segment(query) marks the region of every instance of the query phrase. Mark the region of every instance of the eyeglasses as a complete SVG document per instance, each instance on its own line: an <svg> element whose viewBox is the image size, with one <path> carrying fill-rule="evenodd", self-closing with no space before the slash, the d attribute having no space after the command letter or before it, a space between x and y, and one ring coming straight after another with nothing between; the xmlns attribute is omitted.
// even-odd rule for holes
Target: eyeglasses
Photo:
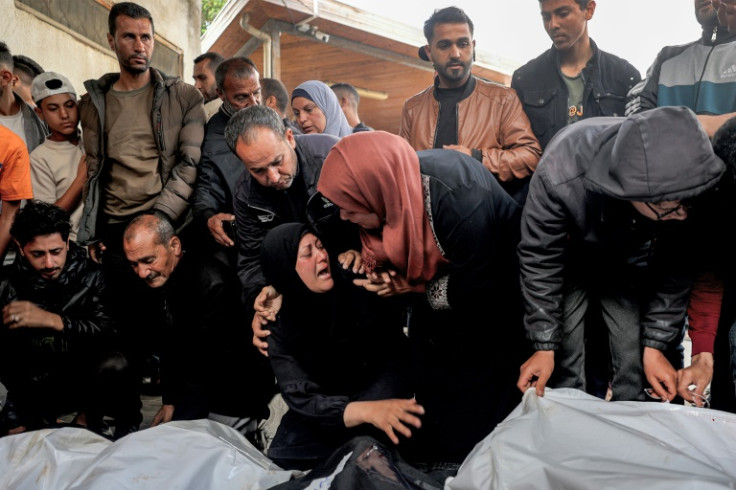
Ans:
<svg viewBox="0 0 736 490"><path fill-rule="evenodd" d="M667 209L661 212L656 209L652 204L648 202L643 202L656 216L658 220L662 220L666 217L676 213L679 214L686 213L690 208L686 205L681 203L673 208Z"/></svg>

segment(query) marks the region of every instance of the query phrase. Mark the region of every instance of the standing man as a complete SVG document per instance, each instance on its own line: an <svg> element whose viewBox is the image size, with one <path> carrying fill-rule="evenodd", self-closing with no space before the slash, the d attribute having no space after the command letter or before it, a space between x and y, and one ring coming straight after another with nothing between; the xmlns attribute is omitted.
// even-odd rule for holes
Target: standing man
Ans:
<svg viewBox="0 0 736 490"><path fill-rule="evenodd" d="M217 53L213 52L207 52L194 59L194 64L193 77L195 81L194 86L199 90L203 97L204 101L204 107L207 121L218 111L222 103L217 90L215 75L218 66L224 61L224 57Z"/></svg>
<svg viewBox="0 0 736 490"><path fill-rule="evenodd" d="M131 359L138 364L138 356L145 354L146 342L152 334L136 334L136 330L147 331L154 306L152 296L133 274L122 250L123 231L130 221L139 214L154 213L178 226L185 220L196 177L196 167L199 163L205 116L201 96L198 90L177 78L166 77L158 70L149 66L154 47L154 26L150 11L134 3L122 2L113 6L108 17L108 42L118 59L121 72L108 74L98 79L85 82L87 93L82 98L79 106L88 171L88 179L84 192L84 208L77 237L80 243L89 245L90 257L101 262L109 284L111 312L127 342ZM132 300L139 306L134 312L130 306Z"/></svg>
<svg viewBox="0 0 736 490"><path fill-rule="evenodd" d="M358 112L360 97L356 89L351 85L347 83L335 83L330 87L335 93L338 99L341 108L354 132L371 131L374 129L363 123L360 119Z"/></svg>
<svg viewBox="0 0 736 490"><path fill-rule="evenodd" d="M641 79L638 70L625 60L599 49L588 34L588 21L592 19L596 6L595 0L540 0L540 7L544 28L553 42L552 47L514 72L511 85L517 92L537 138L544 149L555 134L568 124L585 118L603 116L624 116L626 94Z"/></svg>
<svg viewBox="0 0 736 490"><path fill-rule="evenodd" d="M28 153L32 152L36 147L44 142L47 134L46 128L30 106L17 94L13 90L15 79L13 57L8 47L4 42L0 41L0 126L5 126L18 136L23 141Z"/></svg>
<svg viewBox="0 0 736 490"><path fill-rule="evenodd" d="M463 152L481 162L500 182L508 192L520 202L524 200L529 177L535 169L541 154L541 149L515 92L508 88L474 77L471 73L474 56L473 23L463 11L455 6L437 10L424 24L424 34L428 44L419 50L419 57L433 63L437 74L433 85L407 100L403 108L399 133L416 151L437 148L445 148Z"/></svg>
<svg viewBox="0 0 736 490"><path fill-rule="evenodd" d="M230 150L225 139L225 128L228 122L236 112L247 107L261 103L261 89L259 81L259 74L254 63L246 57L235 57L227 60L220 64L216 72L217 90L224 102L218 111L207 124L202 149L202 157L198 170L192 206L196 228L203 233L199 237L203 253L214 254L217 258L234 270L237 257L237 248L235 244L233 202L236 184L243 173L245 169L239 158Z"/></svg>

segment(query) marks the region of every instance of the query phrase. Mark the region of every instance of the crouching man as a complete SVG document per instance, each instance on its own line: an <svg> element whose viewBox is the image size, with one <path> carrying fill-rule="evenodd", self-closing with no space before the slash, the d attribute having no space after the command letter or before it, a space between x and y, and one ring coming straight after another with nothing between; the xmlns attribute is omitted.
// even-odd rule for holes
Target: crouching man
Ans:
<svg viewBox="0 0 736 490"><path fill-rule="evenodd" d="M0 380L8 389L8 402L0 419L0 436L56 425L58 417L77 412L74 422L106 435L107 427L103 427L103 415L115 418L114 439L137 429L141 420L140 405L125 358L113 351L114 329L101 299L105 290L104 279L98 266L87 258L86 250L68 239L71 227L68 214L59 207L38 201L31 201L18 212L9 231L18 248L20 257L0 271L0 304L2 308L2 326L0 330Z"/></svg>
<svg viewBox="0 0 736 490"><path fill-rule="evenodd" d="M188 420L208 417L236 428L256 443L257 423L269 415L267 404L276 392L275 380L267 359L259 354L251 342L247 322L242 319L242 306L238 281L219 260L199 260L186 254L169 221L152 214L146 214L134 218L124 231L123 246L127 259L135 272L149 287L159 289L161 295L160 339L162 407L154 419L153 425L172 420Z"/></svg>

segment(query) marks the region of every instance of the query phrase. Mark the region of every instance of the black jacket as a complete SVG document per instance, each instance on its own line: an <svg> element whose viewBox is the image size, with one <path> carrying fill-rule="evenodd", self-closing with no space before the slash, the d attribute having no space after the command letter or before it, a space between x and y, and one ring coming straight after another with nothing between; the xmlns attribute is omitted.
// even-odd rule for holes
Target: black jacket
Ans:
<svg viewBox="0 0 736 490"><path fill-rule="evenodd" d="M249 172L244 172L237 186L234 204L237 227L237 239L239 249L237 269L243 289L243 301L247 309L251 308L254 300L266 282L261 271L260 258L261 241L268 231L281 223L296 222L307 223L307 200L317 192L316 188L323 162L332 146L338 141L337 137L326 134L318 135L296 135L296 153L298 160L298 172L291 187L285 191L279 191L264 187L250 177Z"/></svg>
<svg viewBox="0 0 736 490"><path fill-rule="evenodd" d="M528 199L523 212L519 253L524 299L526 307L525 325L527 334L537 350L552 350L560 343L564 283L572 275L583 272L608 280L618 278L631 284L644 277L649 283L640 286L649 293L641 309L642 341L644 345L662 350L676 337L683 320L692 276L687 249L681 246L688 222L651 221L634 210L630 201L656 202L689 199L699 195L716 185L725 169L723 162L714 155L709 139L690 110L683 107L662 107L627 118L598 118L578 122L561 131L546 151L531 181Z"/></svg>
<svg viewBox="0 0 736 490"><path fill-rule="evenodd" d="M12 390L12 379L27 379L41 376L54 365L55 359L67 356L86 355L100 347L101 343L109 341L114 331L112 324L102 300L105 289L105 282L99 266L87 258L86 250L71 241L65 266L59 278L53 281L44 280L20 255L16 262L3 268L0 274L0 305L4 306L13 301L19 300L30 301L45 310L60 315L65 328L60 332L51 329L25 328L10 330L7 325L0 326L0 376L5 384Z"/></svg>
<svg viewBox="0 0 736 490"><path fill-rule="evenodd" d="M568 90L561 73L557 49L553 47L535 59L531 60L513 73L511 87L515 89L530 121L534 133L544 150L556 133L567 125L568 115ZM593 55L582 71L585 88L583 96L584 118L603 116L623 116L625 112L626 98L629 90L641 80L638 70L625 60L609 53L599 50L596 44L591 40Z"/></svg>
<svg viewBox="0 0 736 490"><path fill-rule="evenodd" d="M162 313L165 329L161 354L161 370L163 402L176 405L175 418L180 419L201 418L212 412L230 416L259 418L267 415L267 403L275 392L275 382L267 359L252 346L250 323L243 320L237 281L225 265L216 260L199 261L185 253L162 290Z"/></svg>
<svg viewBox="0 0 736 490"><path fill-rule="evenodd" d="M231 151L226 142L224 132L226 126L230 118L222 106L219 111L209 120L206 126L201 158L193 196L192 207L195 225L199 240L204 246L204 250L215 255L225 263L234 267L237 257L237 246L226 248L214 241L207 225L207 220L214 215L220 213L233 213L233 198L237 182L245 171L245 167L242 161Z"/></svg>

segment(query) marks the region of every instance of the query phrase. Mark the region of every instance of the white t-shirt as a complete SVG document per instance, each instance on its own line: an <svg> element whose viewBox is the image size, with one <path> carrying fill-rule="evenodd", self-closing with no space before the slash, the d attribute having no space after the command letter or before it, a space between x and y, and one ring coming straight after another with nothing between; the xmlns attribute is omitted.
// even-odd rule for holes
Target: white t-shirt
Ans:
<svg viewBox="0 0 736 490"><path fill-rule="evenodd" d="M76 177L80 160L84 153L82 142L76 145L66 141L58 142L47 139L44 143L39 146L30 154L31 166L31 173L34 199L53 204L64 195ZM70 238L75 241L82 213L83 205L81 201L78 206L70 214L72 226Z"/></svg>
<svg viewBox="0 0 736 490"><path fill-rule="evenodd" d="M21 109L15 115L7 116L0 115L0 124L6 127L12 131L20 137L23 141L27 147L27 143L25 133L23 113Z"/></svg>

